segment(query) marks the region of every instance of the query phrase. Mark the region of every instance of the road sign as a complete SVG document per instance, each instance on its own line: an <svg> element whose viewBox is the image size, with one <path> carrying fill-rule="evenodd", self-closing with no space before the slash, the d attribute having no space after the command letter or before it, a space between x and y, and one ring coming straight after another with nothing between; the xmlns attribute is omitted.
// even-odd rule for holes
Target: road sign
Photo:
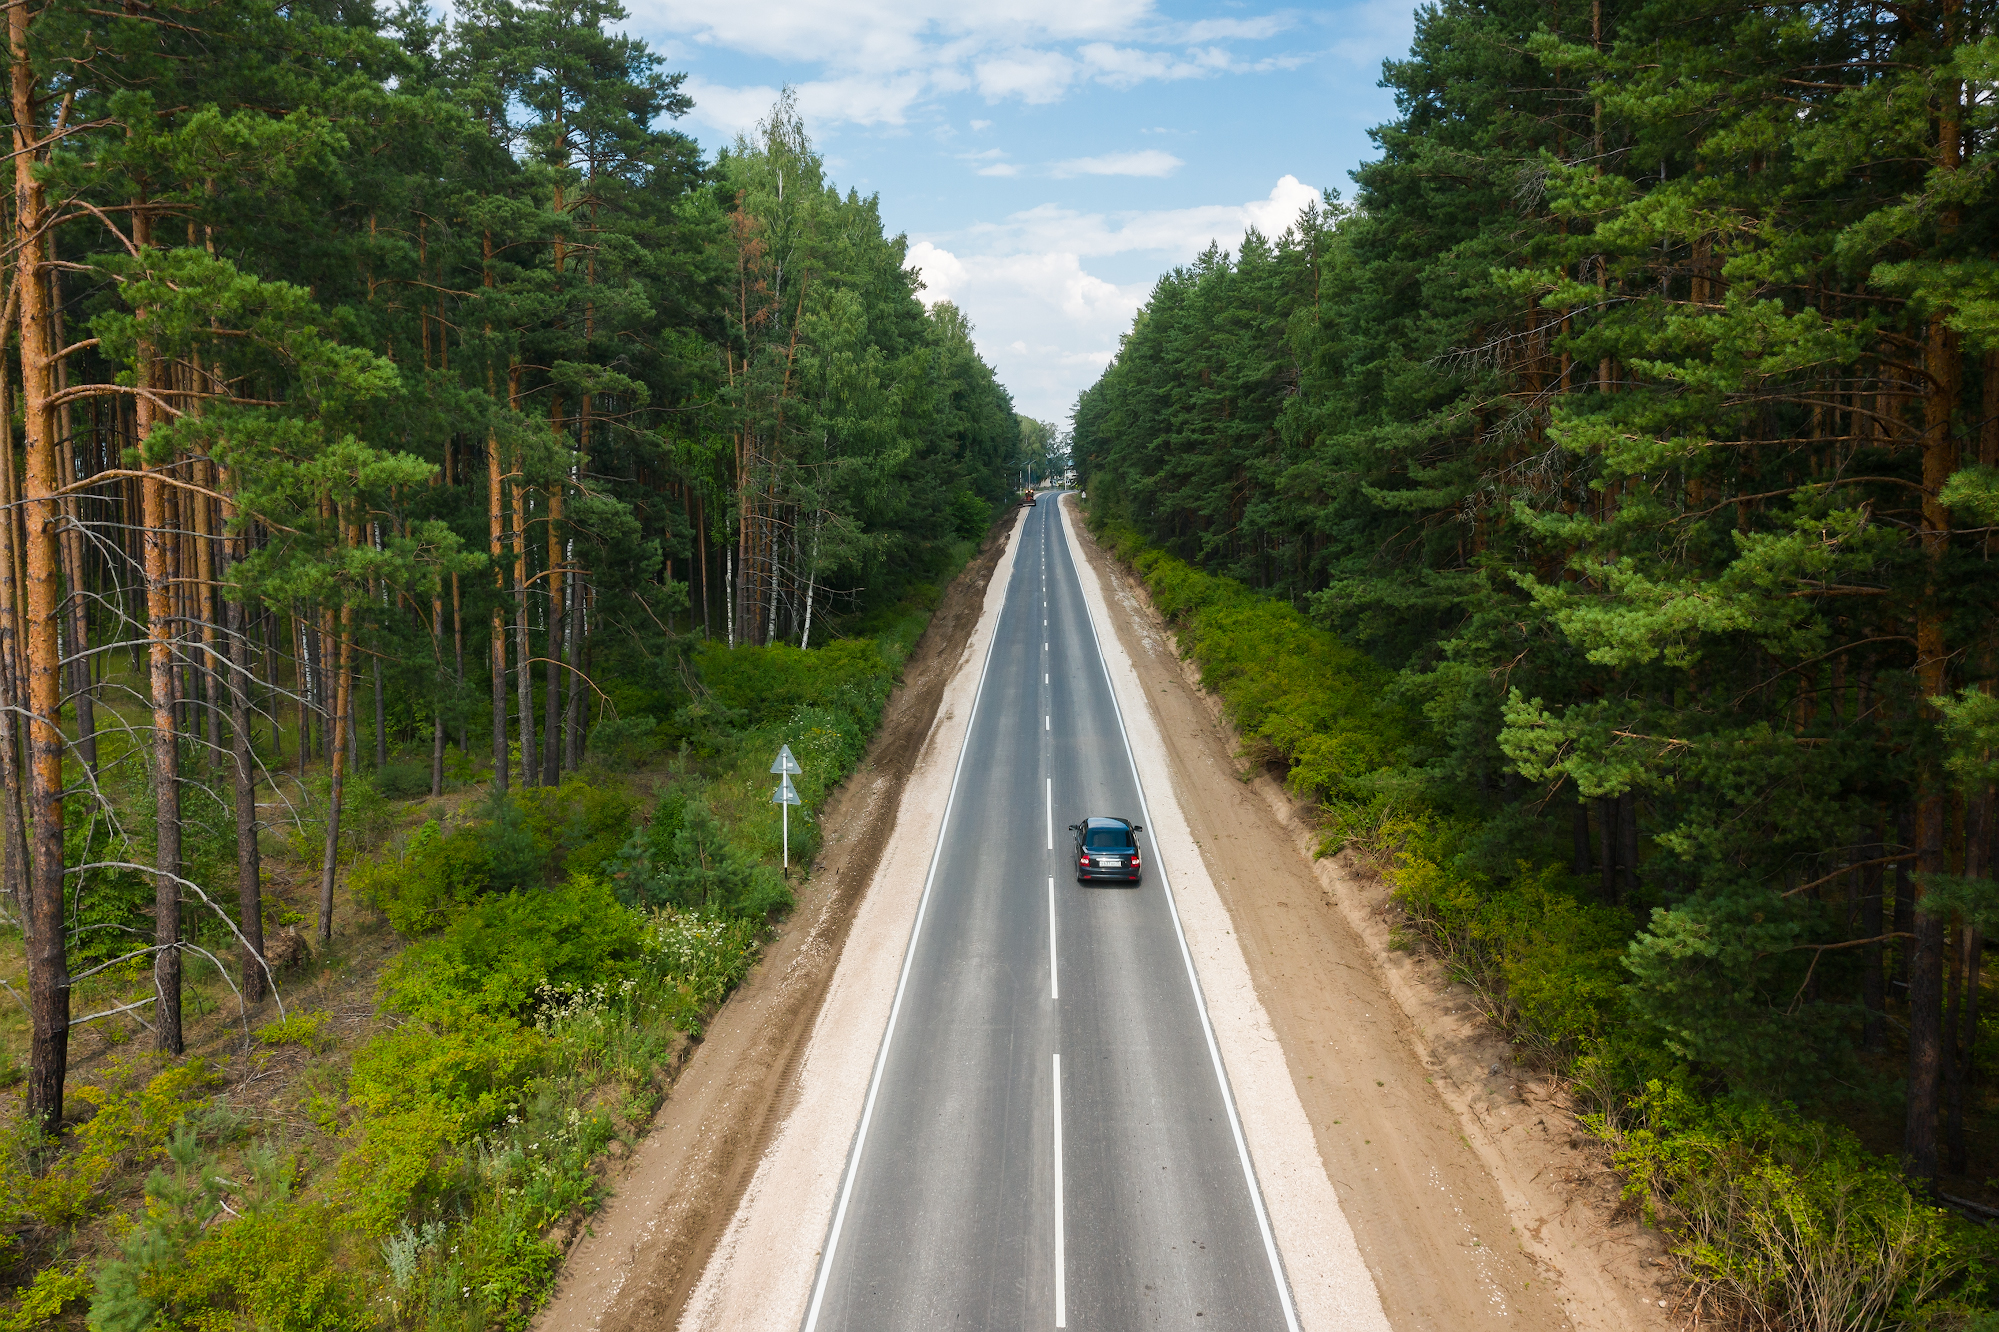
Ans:
<svg viewBox="0 0 1999 1332"><path fill-rule="evenodd" d="M795 805L802 805L802 801L791 781L791 772L782 772L780 778L780 784L771 797L771 802L780 804L781 810L783 849L783 865L788 875L788 810ZM773 766L773 772L779 772L779 765L789 764L792 772L799 771L786 745L782 750L777 764Z"/></svg>
<svg viewBox="0 0 1999 1332"><path fill-rule="evenodd" d="M769 770L772 774L801 775L802 771L787 745L782 745L779 754Z"/></svg>

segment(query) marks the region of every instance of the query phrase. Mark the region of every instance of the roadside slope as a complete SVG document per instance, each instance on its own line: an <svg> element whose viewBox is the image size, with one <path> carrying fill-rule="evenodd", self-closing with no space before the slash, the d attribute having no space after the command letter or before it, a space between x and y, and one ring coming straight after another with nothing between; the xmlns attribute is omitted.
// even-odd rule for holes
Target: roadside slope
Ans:
<svg viewBox="0 0 1999 1332"><path fill-rule="evenodd" d="M1387 924L1368 916L1372 903L1355 877L1330 862L1311 861L1311 840L1280 785L1267 776L1241 781L1233 734L1177 655L1170 635L1141 590L1090 537L1072 506L1066 506L1075 539L1102 580L1118 641L1157 723L1163 761L1235 936L1309 1130L1393 1328L1444 1329L1502 1325L1615 1332L1673 1326L1657 1303L1651 1240L1632 1223L1611 1224L1601 1201L1602 1166L1586 1152L1572 1148L1567 1113L1520 1081L1503 1048L1464 1016L1443 1030L1464 1003L1387 946ZM1269 1190L1261 1146L1251 1139Z"/></svg>
<svg viewBox="0 0 1999 1332"><path fill-rule="evenodd" d="M753 972L713 1019L616 1185L616 1194L570 1250L558 1288L533 1325L543 1331L672 1327L739 1202L759 1160L796 1099L799 1065L870 883L875 879L912 774L934 748L938 719L953 716L945 701L985 610L987 588L997 566L1011 556L1018 517L1000 526L950 587L907 662L867 757L822 811L822 856L799 894L799 903Z"/></svg>

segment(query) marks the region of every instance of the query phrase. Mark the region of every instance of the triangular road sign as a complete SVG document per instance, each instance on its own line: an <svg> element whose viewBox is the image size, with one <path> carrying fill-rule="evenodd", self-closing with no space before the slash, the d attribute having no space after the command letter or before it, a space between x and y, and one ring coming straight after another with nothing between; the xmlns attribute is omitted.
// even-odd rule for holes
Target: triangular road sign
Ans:
<svg viewBox="0 0 1999 1332"><path fill-rule="evenodd" d="M802 770L789 749L788 745L782 745L779 754L769 770L773 774L800 775Z"/></svg>
<svg viewBox="0 0 1999 1332"><path fill-rule="evenodd" d="M779 803L783 805L801 805L802 801L792 783L789 774L784 774L781 778L781 783L771 798L771 803Z"/></svg>

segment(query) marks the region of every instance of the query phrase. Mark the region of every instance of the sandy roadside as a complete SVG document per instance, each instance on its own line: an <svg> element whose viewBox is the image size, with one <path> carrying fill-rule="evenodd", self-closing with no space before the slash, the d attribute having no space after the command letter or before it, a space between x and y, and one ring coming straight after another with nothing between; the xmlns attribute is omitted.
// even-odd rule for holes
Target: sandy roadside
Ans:
<svg viewBox="0 0 1999 1332"><path fill-rule="evenodd" d="M906 837L905 796L924 808L925 775L941 751L954 759L970 713L966 662L981 662L992 633L987 590L1006 587L1019 516L998 529L952 585L908 661L867 758L820 812L826 840L796 909L743 986L715 1016L627 1166L613 1182L615 1195L569 1251L558 1289L533 1325L540 1332L673 1327L753 1180L758 1182L788 1114L799 1106L809 1040L827 1026L835 974L844 957L890 954L898 967L905 933L858 928L876 883ZM808 1266L823 1236L827 1207L799 1247ZM837 1176L858 1109L845 1116L831 1173ZM863 1088L881 1024L877 1023L859 1074ZM846 992L833 1023L850 1021L852 994ZM796 1326L794 1316L736 1326Z"/></svg>
<svg viewBox="0 0 1999 1332"><path fill-rule="evenodd" d="M1120 705L1155 719L1159 764L1168 774L1263 1013L1288 1082L1393 1327L1404 1330L1499 1326L1619 1332L1677 1327L1659 1301L1671 1298L1656 1236L1616 1210L1616 1189L1598 1155L1584 1145L1566 1106L1514 1067L1510 1052L1435 967L1391 947L1385 888L1342 862L1313 859L1314 835L1281 785L1260 771L1245 781L1236 738L1136 582L1104 554L1065 505L1076 542L1102 581L1111 622L1144 702ZM1301 1144L1274 1122L1265 1131L1295 1155ZM1232 1078L1242 1040L1224 1044ZM1260 1173L1267 1175L1262 1148L1252 1133Z"/></svg>
<svg viewBox="0 0 1999 1332"><path fill-rule="evenodd" d="M952 774L970 725L980 681L1011 576L1020 525L1018 518L988 582L982 613L959 655L931 729L903 791L891 839L861 903L795 1079L796 1101L756 1168L742 1199L685 1306L678 1326L703 1332L761 1332L800 1325L893 1000L950 793Z"/></svg>

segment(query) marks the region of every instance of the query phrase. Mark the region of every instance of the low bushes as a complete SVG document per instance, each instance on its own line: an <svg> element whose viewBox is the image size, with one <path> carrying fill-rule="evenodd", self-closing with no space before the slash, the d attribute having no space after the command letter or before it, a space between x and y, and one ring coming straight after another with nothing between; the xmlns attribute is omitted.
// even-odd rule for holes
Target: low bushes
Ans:
<svg viewBox="0 0 1999 1332"><path fill-rule="evenodd" d="M598 1187L589 1165L625 1124L642 1123L657 1102L654 1078L679 1034L697 1032L704 1013L746 974L761 936L761 924L669 909L647 913L622 905L603 881L579 875L555 890L524 890L478 901L438 934L410 946L383 981L384 1002L407 1021L370 1042L355 1058L348 1091L350 1145L337 1175L350 1216L384 1244L397 1305L411 1326L521 1324L546 1288L556 1257L538 1237L553 1220L595 1203ZM424 1238L433 1223L454 1239L450 1247Z"/></svg>
<svg viewBox="0 0 1999 1332"><path fill-rule="evenodd" d="M1200 666L1203 686L1218 694L1244 740L1286 764L1288 785L1298 794L1336 805L1362 805L1381 813L1394 794L1384 780L1412 762L1424 738L1419 715L1392 697L1393 674L1309 621L1289 604L1261 596L1233 580L1213 576L1143 543L1136 530L1122 524L1105 524L1101 536L1138 572L1159 610L1177 625L1182 650Z"/></svg>
<svg viewBox="0 0 1999 1332"><path fill-rule="evenodd" d="M1674 1235L1672 1251L1691 1283L1694 1306L1709 1320L1718 1315L1758 1328L1853 1329L1962 1326L1974 1306L1983 1308L1998 1256L1989 1230L1916 1199L1892 1159L1868 1154L1849 1130L1803 1118L1787 1106L1700 1098L1677 1080L1652 1080L1620 1114L1598 1115L1591 1124L1612 1146L1630 1196Z"/></svg>

